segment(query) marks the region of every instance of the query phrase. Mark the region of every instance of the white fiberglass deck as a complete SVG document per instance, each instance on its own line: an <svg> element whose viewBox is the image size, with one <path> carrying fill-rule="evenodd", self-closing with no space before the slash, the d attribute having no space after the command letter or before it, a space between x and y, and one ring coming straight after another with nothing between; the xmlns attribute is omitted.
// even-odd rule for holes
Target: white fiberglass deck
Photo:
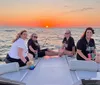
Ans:
<svg viewBox="0 0 100 85"><path fill-rule="evenodd" d="M28 73L32 70L26 69L25 70L21 70L17 72L7 73L0 76L1 77L13 80L17 81L21 81L26 77L24 76L28 75ZM35 65L39 64L37 63L42 59L37 59L39 60L35 60Z"/></svg>
<svg viewBox="0 0 100 85"><path fill-rule="evenodd" d="M35 71L32 71L27 75L23 81L25 83L27 84L25 85L32 85L30 84L35 85L72 85L73 81L72 80L68 66L66 61L65 57L61 57L63 58L54 58L46 60L47 59L42 59L34 70Z"/></svg>
<svg viewBox="0 0 100 85"><path fill-rule="evenodd" d="M34 70L30 70L26 69L27 70L22 70L18 72L6 73L8 74L1 75L1 77L9 79L18 81L22 81L23 82L27 84L25 85L72 85L78 81L78 80L83 79L95 79L100 80L100 72L96 72L82 71L71 71L70 72L68 63L70 59L74 59L72 58L67 58L67 56L62 56L64 57L54 58L48 59L44 59L44 58L36 60L35 63L36 64L37 64Z"/></svg>

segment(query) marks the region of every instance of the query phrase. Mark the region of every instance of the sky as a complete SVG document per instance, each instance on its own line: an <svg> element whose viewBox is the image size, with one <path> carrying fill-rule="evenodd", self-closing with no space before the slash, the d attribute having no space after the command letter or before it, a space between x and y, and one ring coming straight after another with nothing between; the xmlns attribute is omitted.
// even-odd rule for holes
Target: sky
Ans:
<svg viewBox="0 0 100 85"><path fill-rule="evenodd" d="M100 0L0 0L0 26L21 26L38 27L75 27L98 26L100 27Z"/></svg>

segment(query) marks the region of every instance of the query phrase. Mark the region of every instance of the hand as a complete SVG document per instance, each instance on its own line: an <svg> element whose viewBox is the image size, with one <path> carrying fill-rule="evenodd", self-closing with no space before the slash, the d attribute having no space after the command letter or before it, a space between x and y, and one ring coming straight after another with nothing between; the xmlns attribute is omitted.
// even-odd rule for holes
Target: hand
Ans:
<svg viewBox="0 0 100 85"><path fill-rule="evenodd" d="M73 56L74 55L72 51L71 53L69 50L68 54L69 56Z"/></svg>
<svg viewBox="0 0 100 85"><path fill-rule="evenodd" d="M91 58L87 58L84 60L88 61L91 61Z"/></svg>
<svg viewBox="0 0 100 85"><path fill-rule="evenodd" d="M38 51L36 50L34 50L35 55Z"/></svg>
<svg viewBox="0 0 100 85"><path fill-rule="evenodd" d="M34 64L34 61L29 61L25 64L28 66L30 66Z"/></svg>

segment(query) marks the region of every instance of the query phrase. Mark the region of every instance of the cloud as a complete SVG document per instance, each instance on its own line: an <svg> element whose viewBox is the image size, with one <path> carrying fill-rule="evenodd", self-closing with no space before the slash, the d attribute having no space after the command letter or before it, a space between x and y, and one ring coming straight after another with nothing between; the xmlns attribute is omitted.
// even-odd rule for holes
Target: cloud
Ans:
<svg viewBox="0 0 100 85"><path fill-rule="evenodd" d="M76 12L80 12L92 10L95 8L89 7L87 8L85 8L73 10L66 12L64 13L69 13Z"/></svg>
<svg viewBox="0 0 100 85"><path fill-rule="evenodd" d="M95 3L100 3L100 0L94 0L97 2Z"/></svg>
<svg viewBox="0 0 100 85"><path fill-rule="evenodd" d="M95 8L83 8L77 11L82 11L93 10Z"/></svg>
<svg viewBox="0 0 100 85"><path fill-rule="evenodd" d="M65 5L64 5L65 8L69 6Z"/></svg>

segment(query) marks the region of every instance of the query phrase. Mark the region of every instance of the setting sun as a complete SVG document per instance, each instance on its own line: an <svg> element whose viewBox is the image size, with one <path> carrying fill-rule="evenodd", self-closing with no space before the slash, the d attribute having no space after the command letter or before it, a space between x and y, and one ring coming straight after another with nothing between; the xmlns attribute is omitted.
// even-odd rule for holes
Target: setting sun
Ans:
<svg viewBox="0 0 100 85"><path fill-rule="evenodd" d="M48 28L48 25L45 27Z"/></svg>

